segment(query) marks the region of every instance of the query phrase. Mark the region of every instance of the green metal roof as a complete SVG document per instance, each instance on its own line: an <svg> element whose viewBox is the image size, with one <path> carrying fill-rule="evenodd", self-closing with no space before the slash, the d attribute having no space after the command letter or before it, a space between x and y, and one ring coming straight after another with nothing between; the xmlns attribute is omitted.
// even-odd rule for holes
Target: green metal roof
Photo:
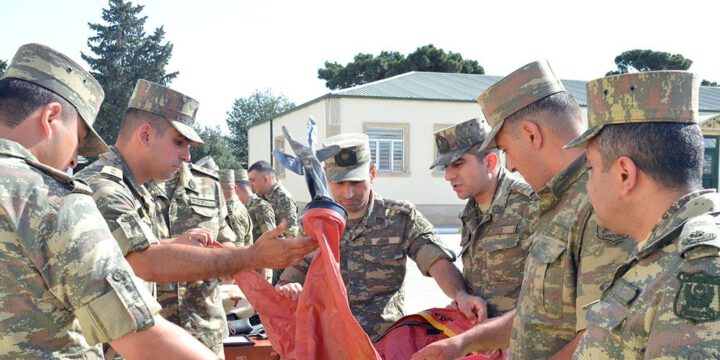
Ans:
<svg viewBox="0 0 720 360"><path fill-rule="evenodd" d="M370 83L332 92L333 96L348 97L388 98L427 100L462 101L475 101L477 96L503 77L499 76L452 73L418 72L409 72L397 76ZM708 112L720 112L720 87L700 87L699 111ZM586 81L576 80L561 80L566 88L582 106L587 106L586 89Z"/></svg>

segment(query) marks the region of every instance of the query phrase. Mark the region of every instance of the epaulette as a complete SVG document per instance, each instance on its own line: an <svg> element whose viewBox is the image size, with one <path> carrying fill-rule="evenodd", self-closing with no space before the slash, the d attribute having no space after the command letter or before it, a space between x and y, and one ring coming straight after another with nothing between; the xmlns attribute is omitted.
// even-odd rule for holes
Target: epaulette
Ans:
<svg viewBox="0 0 720 360"><path fill-rule="evenodd" d="M213 170L191 163L189 163L189 167L191 171L200 173L204 175L212 177L215 181L219 181L219 176L217 172Z"/></svg>
<svg viewBox="0 0 720 360"><path fill-rule="evenodd" d="M720 229L716 221L716 216L705 214L690 220L685 224L679 238L679 252L685 259L693 259L711 256L718 256L720 253Z"/></svg>
<svg viewBox="0 0 720 360"><path fill-rule="evenodd" d="M392 211L397 211L406 214L410 214L415 207L415 205L407 201L403 200L390 200L384 199L386 208Z"/></svg>
<svg viewBox="0 0 720 360"><path fill-rule="evenodd" d="M28 159L24 159L26 163L42 171L46 174L51 176L59 182L64 184L74 193L79 193L88 195L92 195L92 189L88 185L81 181L73 178L68 174L64 172L39 162L33 161Z"/></svg>
<svg viewBox="0 0 720 360"><path fill-rule="evenodd" d="M103 167L100 172L100 174L105 175L108 177L112 178L117 181L121 181L123 178L123 172L121 168L110 166L103 166Z"/></svg>

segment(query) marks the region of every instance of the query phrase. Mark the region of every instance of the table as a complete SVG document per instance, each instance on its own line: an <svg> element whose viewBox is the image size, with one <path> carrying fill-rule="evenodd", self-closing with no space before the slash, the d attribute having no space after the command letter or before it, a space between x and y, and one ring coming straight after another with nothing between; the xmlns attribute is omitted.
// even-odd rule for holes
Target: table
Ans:
<svg viewBox="0 0 720 360"><path fill-rule="evenodd" d="M253 337L252 340L256 343L251 346L224 346L225 360L279 360L280 356L272 347L269 340L258 339Z"/></svg>

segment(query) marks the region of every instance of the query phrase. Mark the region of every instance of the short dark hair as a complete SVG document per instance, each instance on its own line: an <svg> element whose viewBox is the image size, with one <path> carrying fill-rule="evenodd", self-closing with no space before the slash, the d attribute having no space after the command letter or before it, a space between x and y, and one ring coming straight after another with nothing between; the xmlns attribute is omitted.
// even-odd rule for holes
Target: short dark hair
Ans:
<svg viewBox="0 0 720 360"><path fill-rule="evenodd" d="M0 122L7 127L14 128L39 108L53 102L57 102L63 107L63 120L68 120L77 117L78 113L74 106L57 94L41 86L27 81L11 78L0 79Z"/></svg>
<svg viewBox="0 0 720 360"><path fill-rule="evenodd" d="M702 171L704 151L704 140L700 127L696 124L660 122L653 123L631 123L605 126L601 132L593 140L602 157L603 171L607 171L613 162L622 156L626 156L633 160L637 167L655 181L668 189L683 189L696 190L702 188Z"/></svg>
<svg viewBox="0 0 720 360"><path fill-rule="evenodd" d="M142 124L147 123L161 136L171 127L169 121L160 115L133 108L127 108L119 131L118 139L128 137Z"/></svg>
<svg viewBox="0 0 720 360"><path fill-rule="evenodd" d="M482 161L488 154L493 153L499 154L499 150L495 148L488 149L484 150L480 150L482 143L479 143L474 145L466 152L469 154L473 154L476 158L478 161Z"/></svg>
<svg viewBox="0 0 720 360"><path fill-rule="evenodd" d="M262 160L260 160L251 165L248 169L248 173L252 171L254 171L270 175L273 179L275 176L275 172L272 166L269 162Z"/></svg>
<svg viewBox="0 0 720 360"><path fill-rule="evenodd" d="M585 127L585 122L583 112L573 96L565 90L546 97L530 104L512 114L505 119L504 127L508 128L509 132L513 138L517 138L519 131L519 125L523 119L544 113L542 118L540 119L547 128L556 134L561 135L572 135L573 138L582 133Z"/></svg>

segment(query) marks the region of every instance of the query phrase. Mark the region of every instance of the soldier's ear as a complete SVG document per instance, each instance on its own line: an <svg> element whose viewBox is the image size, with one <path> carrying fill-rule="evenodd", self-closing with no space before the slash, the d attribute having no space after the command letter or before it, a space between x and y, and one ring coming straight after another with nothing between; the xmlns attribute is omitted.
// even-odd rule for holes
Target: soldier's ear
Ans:
<svg viewBox="0 0 720 360"><path fill-rule="evenodd" d="M59 124L64 121L62 111L62 105L57 102L51 102L41 107L39 111L38 117L39 125L42 130L45 137L49 137L53 135L54 126Z"/></svg>
<svg viewBox="0 0 720 360"><path fill-rule="evenodd" d="M633 160L626 156L622 156L616 159L610 170L612 174L613 181L619 185L620 193L621 196L627 196L635 189L638 181L639 170Z"/></svg>
<svg viewBox="0 0 720 360"><path fill-rule="evenodd" d="M521 126L521 134L524 140L530 143L529 144L534 150L538 150L542 147L543 141L543 137L542 132L539 126L535 122L531 121L523 121L520 126Z"/></svg>
<svg viewBox="0 0 720 360"><path fill-rule="evenodd" d="M136 137L140 143L145 144L143 145L149 146L152 135L153 130L151 125L147 123L142 123L138 128L136 132Z"/></svg>

